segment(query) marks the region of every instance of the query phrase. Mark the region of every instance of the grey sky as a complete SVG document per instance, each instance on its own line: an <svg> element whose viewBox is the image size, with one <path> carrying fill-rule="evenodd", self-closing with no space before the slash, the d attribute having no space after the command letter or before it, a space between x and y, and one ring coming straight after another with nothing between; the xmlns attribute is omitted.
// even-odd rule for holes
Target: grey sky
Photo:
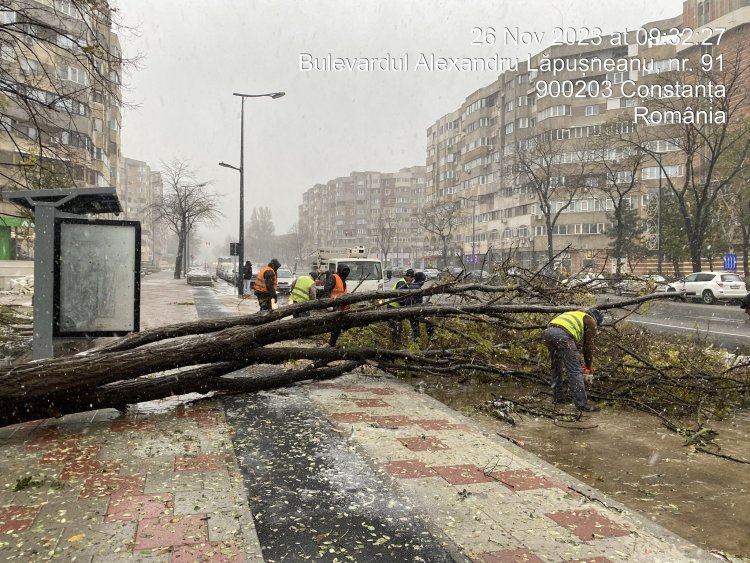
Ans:
<svg viewBox="0 0 750 563"><path fill-rule="evenodd" d="M245 105L245 174L246 218L253 206L270 206L278 233L285 233L296 219L302 193L313 185L358 170L392 171L425 162L426 130L440 116L456 109L468 94L496 79L495 72L300 72L299 53L345 57L410 56L410 67L421 52L446 57L520 56L541 51L541 47L510 47L500 41L490 48L472 45L473 27L517 27L522 31L545 31L549 39L553 26L601 27L605 33L639 26L646 22L680 14L682 0L597 1L593 0L422 0L257 0L120 0L119 20L140 30L138 36L125 33L121 38L126 55L143 54L142 68L127 77L126 99L141 106L124 114L122 148L124 156L148 162L154 168L175 157L190 160L200 179L214 180L214 189L223 195L225 219L202 233L205 239L222 246L228 234L235 241L238 233L238 173L218 166L220 160L239 166L240 102L231 92L256 93L286 91L286 98L248 100Z"/></svg>

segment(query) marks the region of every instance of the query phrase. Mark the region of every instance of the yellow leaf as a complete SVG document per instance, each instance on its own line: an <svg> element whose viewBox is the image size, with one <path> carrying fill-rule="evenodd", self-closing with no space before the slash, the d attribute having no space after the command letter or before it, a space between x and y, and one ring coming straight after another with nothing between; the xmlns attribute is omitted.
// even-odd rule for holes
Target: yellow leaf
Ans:
<svg viewBox="0 0 750 563"><path fill-rule="evenodd" d="M69 543L70 542L76 542L80 541L85 538L85 534L78 534L68 538Z"/></svg>

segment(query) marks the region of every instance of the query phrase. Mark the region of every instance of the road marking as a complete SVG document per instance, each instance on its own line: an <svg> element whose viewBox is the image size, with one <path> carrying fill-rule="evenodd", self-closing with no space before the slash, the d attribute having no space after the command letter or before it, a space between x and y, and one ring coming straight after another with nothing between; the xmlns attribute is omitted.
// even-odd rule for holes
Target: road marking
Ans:
<svg viewBox="0 0 750 563"><path fill-rule="evenodd" d="M675 325L663 324L651 322L634 320L630 320L628 321L637 324L653 325L660 327L684 330L691 331L699 331L708 332L711 334L732 336L736 337L749 338L746 334L742 334L710 330L711 329L705 329L694 327L686 327Z"/></svg>

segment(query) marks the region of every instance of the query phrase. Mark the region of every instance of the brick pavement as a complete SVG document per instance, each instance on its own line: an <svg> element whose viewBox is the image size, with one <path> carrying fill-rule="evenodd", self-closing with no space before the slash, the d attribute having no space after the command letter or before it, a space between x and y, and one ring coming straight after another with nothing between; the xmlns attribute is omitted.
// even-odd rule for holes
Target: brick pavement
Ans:
<svg viewBox="0 0 750 563"><path fill-rule="evenodd" d="M212 399L177 408L167 400L140 405L123 416L111 409L0 428L0 561L228 561L263 561L257 539L221 402ZM349 439L379 469L391 475L393 482L425 514L436 537L476 562L547 561L645 561L707 561L707 553L658 527L512 444L482 432L472 421L396 380L351 374L334 382L318 382L305 390L333 425L352 433ZM145 278L142 293L142 324L144 328L197 319L191 288L165 271ZM256 301L225 294L218 296L224 305L241 313L257 310Z"/></svg>
<svg viewBox="0 0 750 563"><path fill-rule="evenodd" d="M428 516L438 536L454 544L473 561L488 563L513 562L673 562L716 560L697 547L657 526L529 453L497 436L488 435L469 419L405 384L389 377L374 378L350 373L334 382L320 382L306 387L308 394L337 426L345 431L373 462L391 474L410 500Z"/></svg>

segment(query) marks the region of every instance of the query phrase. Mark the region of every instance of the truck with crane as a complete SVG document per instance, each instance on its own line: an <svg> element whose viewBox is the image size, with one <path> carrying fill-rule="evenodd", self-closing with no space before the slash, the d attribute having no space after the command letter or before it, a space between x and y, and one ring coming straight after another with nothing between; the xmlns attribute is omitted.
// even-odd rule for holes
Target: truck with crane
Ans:
<svg viewBox="0 0 750 563"><path fill-rule="evenodd" d="M382 291L384 287L383 269L381 261L375 258L369 258L365 247L360 245L348 248L320 248L313 254L311 267L312 271L318 271L333 274L346 265L350 270L347 282L348 292Z"/></svg>

